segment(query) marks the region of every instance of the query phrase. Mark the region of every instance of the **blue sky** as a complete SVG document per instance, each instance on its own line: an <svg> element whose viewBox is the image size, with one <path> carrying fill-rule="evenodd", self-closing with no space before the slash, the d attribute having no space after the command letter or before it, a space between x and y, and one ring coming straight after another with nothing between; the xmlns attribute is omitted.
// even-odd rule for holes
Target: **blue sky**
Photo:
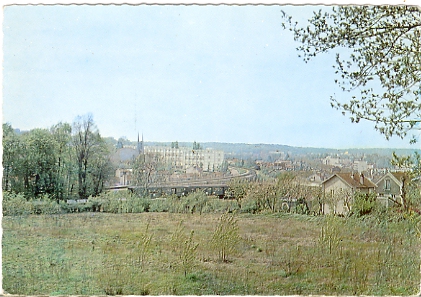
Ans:
<svg viewBox="0 0 421 297"><path fill-rule="evenodd" d="M338 111L331 108L329 98L334 94L339 98L346 96L334 85L333 56L327 55L318 57L307 64L300 60L291 34L281 28L281 9L303 22L315 7L267 6L166 6L162 5L118 6L58 6L9 6L4 9L3 36L3 121L23 130L39 127L46 128L61 121L70 123L79 115L91 113L102 135L116 137L125 136L132 140L137 139L137 133L143 133L146 141L183 141L287 144L285 145L338 148L365 147L411 147L409 141L397 138L387 141L373 127L372 123L353 124Z"/></svg>

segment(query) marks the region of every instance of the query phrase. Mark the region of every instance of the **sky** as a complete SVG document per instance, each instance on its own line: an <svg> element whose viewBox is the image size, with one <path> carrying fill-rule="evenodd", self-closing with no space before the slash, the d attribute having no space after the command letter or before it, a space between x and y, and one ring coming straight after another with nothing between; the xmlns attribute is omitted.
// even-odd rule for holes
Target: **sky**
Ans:
<svg viewBox="0 0 421 297"><path fill-rule="evenodd" d="M188 5L60 5L44 6L17 5L4 7L3 24L3 121L18 129L48 128L60 122L72 123L77 117L91 113L102 136L118 138L123 136L136 141L138 133L143 134L144 141L215 142L279 144L307 147L344 148L419 148L410 144L408 139L393 138L388 141L374 129L373 123L365 122L354 124L339 111L331 108L330 97L347 98L334 82L333 55L320 55L306 64L300 59L291 33L281 27L283 10L304 24L316 6L248 6L228 5L210 6Z"/></svg>

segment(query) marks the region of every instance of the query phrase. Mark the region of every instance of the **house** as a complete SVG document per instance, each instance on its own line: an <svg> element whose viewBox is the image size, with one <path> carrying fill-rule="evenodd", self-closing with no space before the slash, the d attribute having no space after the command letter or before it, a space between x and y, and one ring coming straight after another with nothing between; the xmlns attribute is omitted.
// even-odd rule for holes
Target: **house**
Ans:
<svg viewBox="0 0 421 297"><path fill-rule="evenodd" d="M276 170L289 170L289 171L293 170L293 165L291 160L275 160L273 168Z"/></svg>
<svg viewBox="0 0 421 297"><path fill-rule="evenodd" d="M358 192L367 193L375 193L376 185L362 174L350 173L337 173L326 180L322 182L322 189L324 194L325 200L322 206L322 213L326 214L330 213L341 214L347 214L350 210L350 204L352 201L354 193Z"/></svg>
<svg viewBox="0 0 421 297"><path fill-rule="evenodd" d="M130 169L124 168L117 168L115 172L115 177L116 177L118 181L118 185L129 185L133 182L132 181L133 170L129 168Z"/></svg>
<svg viewBox="0 0 421 297"><path fill-rule="evenodd" d="M401 203L402 195L401 197L402 192L402 188L404 184L404 180L408 178L407 173L403 172L388 172L379 179L376 183L377 188L376 191L378 195L378 199L383 205L388 206L396 202Z"/></svg>
<svg viewBox="0 0 421 297"><path fill-rule="evenodd" d="M327 178L326 173L322 172L316 172L307 178L307 180L310 184L311 185L316 186L320 186L323 181Z"/></svg>

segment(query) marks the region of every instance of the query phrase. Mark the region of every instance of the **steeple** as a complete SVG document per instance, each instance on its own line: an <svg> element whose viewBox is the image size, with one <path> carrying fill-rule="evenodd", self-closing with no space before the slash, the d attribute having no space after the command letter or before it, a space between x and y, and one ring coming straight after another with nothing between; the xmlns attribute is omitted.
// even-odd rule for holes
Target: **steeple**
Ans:
<svg viewBox="0 0 421 297"><path fill-rule="evenodd" d="M143 139L143 132L142 135L142 139L140 142L140 136L138 132L138 141L137 145L138 153L140 154L144 154Z"/></svg>

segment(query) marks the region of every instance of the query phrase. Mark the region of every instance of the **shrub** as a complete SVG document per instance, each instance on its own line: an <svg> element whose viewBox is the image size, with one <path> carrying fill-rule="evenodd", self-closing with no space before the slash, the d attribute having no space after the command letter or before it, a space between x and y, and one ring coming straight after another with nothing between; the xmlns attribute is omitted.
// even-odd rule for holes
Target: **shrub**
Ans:
<svg viewBox="0 0 421 297"><path fill-rule="evenodd" d="M126 198L126 199L122 204L122 208L123 206L122 212L127 213L137 213L148 212L150 207L150 199L148 198L139 197L135 196L133 196Z"/></svg>
<svg viewBox="0 0 421 297"><path fill-rule="evenodd" d="M209 199L207 195L202 191L198 190L198 191L191 193L186 197L188 205L188 209L192 214L196 211L200 213L198 214L202 214L203 210L205 207Z"/></svg>
<svg viewBox="0 0 421 297"><path fill-rule="evenodd" d="M241 212L247 213L251 213L253 214L259 212L260 208L257 200L249 197L248 198L244 199L242 204L241 207Z"/></svg>
<svg viewBox="0 0 421 297"><path fill-rule="evenodd" d="M184 276L187 276L187 273L191 271L195 264L196 254L196 250L198 246L198 244L193 242L193 237L194 231L192 230L187 240L184 241L183 246L182 252L180 255L181 265L184 272Z"/></svg>
<svg viewBox="0 0 421 297"><path fill-rule="evenodd" d="M166 200L168 211L172 213L184 213L185 211L185 206L182 202L181 198L180 198L175 195L172 195L168 197L167 196Z"/></svg>
<svg viewBox="0 0 421 297"><path fill-rule="evenodd" d="M365 193L357 192L356 194L355 192L353 203L351 209L351 214L355 215L360 217L371 213L375 209L376 205L376 194L374 193Z"/></svg>
<svg viewBox="0 0 421 297"><path fill-rule="evenodd" d="M217 251L219 260L223 262L228 262L228 256L231 255L236 254L238 245L240 240L239 231L237 221L233 215L227 214L223 214L220 218L216 228L212 236L211 240L211 244L214 250Z"/></svg>
<svg viewBox="0 0 421 297"><path fill-rule="evenodd" d="M149 207L149 211L152 212L167 212L169 211L168 204L166 199L152 199L150 202Z"/></svg>
<svg viewBox="0 0 421 297"><path fill-rule="evenodd" d="M16 194L12 192L3 192L3 215L5 216L28 215L32 213L32 207L31 203L27 201L23 194L20 193Z"/></svg>
<svg viewBox="0 0 421 297"><path fill-rule="evenodd" d="M55 201L51 199L50 198L47 194L45 194L39 199L33 200L31 201L32 205L32 213L37 214L57 214L62 212L62 211L59 204Z"/></svg>
<svg viewBox="0 0 421 297"><path fill-rule="evenodd" d="M37 214L57 214L62 212L61 206L55 200L51 200L49 196L46 194L42 196L38 199L27 200L23 194L21 193L16 194L11 192L3 192L3 215L8 216L24 215Z"/></svg>
<svg viewBox="0 0 421 297"><path fill-rule="evenodd" d="M217 198L210 198L203 209L204 214L205 213L230 213L237 212L239 209L238 203L234 200L225 200Z"/></svg>
<svg viewBox="0 0 421 297"><path fill-rule="evenodd" d="M90 208L100 209L101 208L103 212L116 213L137 213L148 212L150 208L151 199L137 196L133 195L129 192L121 191L114 192L109 192L103 193L96 197L91 197L88 199L90 203Z"/></svg>
<svg viewBox="0 0 421 297"><path fill-rule="evenodd" d="M177 258L177 262L175 264L183 270L185 278L188 273L192 270L195 265L196 254L196 250L199 244L193 242L193 237L194 231L192 230L189 236L186 235L184 227L181 221L176 230L173 234L171 238L170 245L172 247L172 251L176 254Z"/></svg>

